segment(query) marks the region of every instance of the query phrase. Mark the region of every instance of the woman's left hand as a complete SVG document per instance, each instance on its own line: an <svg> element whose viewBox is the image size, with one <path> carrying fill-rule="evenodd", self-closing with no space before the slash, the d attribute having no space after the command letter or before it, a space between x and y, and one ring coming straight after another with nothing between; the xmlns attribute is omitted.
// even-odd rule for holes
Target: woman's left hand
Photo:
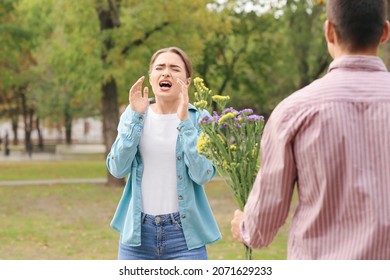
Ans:
<svg viewBox="0 0 390 280"><path fill-rule="evenodd" d="M189 115L188 110L189 99L188 90L189 85L185 84L186 83L179 79L177 79L177 81L181 87L181 91L179 94L179 105L177 110L177 114L180 121L183 121L188 118Z"/></svg>

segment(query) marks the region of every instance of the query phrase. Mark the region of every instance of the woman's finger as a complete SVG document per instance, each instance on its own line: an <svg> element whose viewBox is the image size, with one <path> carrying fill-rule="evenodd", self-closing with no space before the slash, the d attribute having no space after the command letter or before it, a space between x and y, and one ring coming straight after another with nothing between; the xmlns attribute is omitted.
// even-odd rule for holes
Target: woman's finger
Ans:
<svg viewBox="0 0 390 280"><path fill-rule="evenodd" d="M134 84L131 88L130 91L130 93L133 93L140 92L142 87L142 84L145 78L144 76L140 77Z"/></svg>

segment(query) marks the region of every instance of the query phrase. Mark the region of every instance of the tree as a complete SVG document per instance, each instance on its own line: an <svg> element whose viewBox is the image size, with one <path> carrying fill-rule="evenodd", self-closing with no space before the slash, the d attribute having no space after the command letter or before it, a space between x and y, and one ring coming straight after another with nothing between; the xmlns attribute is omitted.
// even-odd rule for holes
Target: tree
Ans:
<svg viewBox="0 0 390 280"><path fill-rule="evenodd" d="M267 116L278 102L293 91L306 85L321 75L327 67L330 58L326 50L322 32L324 8L323 3L318 4L305 0L298 0L267 7L260 1L228 1L220 7L215 5L214 9L220 14L221 24L208 38L203 53L203 61L198 66L198 70L205 79L207 85L220 94L224 92L232 97L232 103L236 107L250 107L259 113Z"/></svg>
<svg viewBox="0 0 390 280"><path fill-rule="evenodd" d="M1 20L0 25L2 42L1 51L1 64L0 69L3 75L0 81L1 86L2 104L3 109L7 112L9 117L12 121L12 125L14 132L14 143L18 143L17 134L17 126L19 113L23 114L25 126L25 148L31 146L31 140L32 120L34 113L34 106L27 97L26 92L27 87L33 76L30 68L36 63L31 50L37 45L37 40L33 40L35 34L30 26L26 23L25 18L19 14L20 1L5 1L0 4Z"/></svg>
<svg viewBox="0 0 390 280"><path fill-rule="evenodd" d="M277 65L275 62L276 58L275 51L278 45L278 35L275 33L277 25L275 19L272 14L268 13L259 14L253 10L249 12L240 6L239 7L236 1L230 1L221 6L213 6L219 22L215 29L210 32L206 40L203 52L203 59L197 66L197 70L204 79L206 84L213 90L220 94L228 95L232 98L231 103L237 108L250 107L259 113L264 113L270 110L268 108L267 94L271 89L273 85L268 83L268 79ZM246 2L243 2L243 7L247 7Z"/></svg>
<svg viewBox="0 0 390 280"><path fill-rule="evenodd" d="M50 118L50 122L63 125L65 129L65 140L68 145L72 144L72 123L75 118L94 116L100 116L99 93L99 87L101 72L101 64L99 59L98 41L98 34L97 21L90 20L95 17L94 10L88 6L88 2L72 3L66 1L54 3L48 20L55 27L44 43L35 53L39 64L34 68L37 77L29 88L39 105L38 112L42 118Z"/></svg>

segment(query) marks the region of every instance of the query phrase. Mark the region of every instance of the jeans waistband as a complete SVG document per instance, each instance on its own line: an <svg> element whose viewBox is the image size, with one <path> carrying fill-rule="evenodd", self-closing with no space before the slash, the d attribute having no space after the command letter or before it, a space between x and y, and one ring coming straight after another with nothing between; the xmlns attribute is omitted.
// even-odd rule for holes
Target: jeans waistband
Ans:
<svg viewBox="0 0 390 280"><path fill-rule="evenodd" d="M180 214L177 212L168 214L160 215L156 215L156 216L143 213L142 214L142 219L141 217L142 223L143 223L147 222L155 225L160 224L158 225L165 224L171 224L176 223L180 221Z"/></svg>

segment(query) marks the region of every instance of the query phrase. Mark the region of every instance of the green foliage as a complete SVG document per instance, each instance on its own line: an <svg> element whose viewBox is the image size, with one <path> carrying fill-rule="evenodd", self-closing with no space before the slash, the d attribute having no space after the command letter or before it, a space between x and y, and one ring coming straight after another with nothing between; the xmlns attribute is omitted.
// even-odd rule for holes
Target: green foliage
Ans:
<svg viewBox="0 0 390 280"><path fill-rule="evenodd" d="M329 60L322 34L322 17L324 10L323 5L312 4L312 1L300 0L302 1L288 1L286 5L277 4L273 7L268 7L260 1L227 1L227 4L216 7L221 25L216 29L209 32L203 52L203 61L197 65L197 69L209 87L217 89L218 93L230 95L236 108L242 108L251 107L257 112L267 116L281 99L285 97L301 86L318 77ZM247 10L250 6L254 7L252 12Z"/></svg>
<svg viewBox="0 0 390 280"><path fill-rule="evenodd" d="M42 116L50 116L58 121L63 118L64 114L70 114L72 118L95 115L99 113L100 103L100 92L101 62L99 57L98 26L94 9L88 1L81 1L73 3L66 1L62 1L53 7L51 14L55 28L40 49L36 51L36 56L39 61L35 70L39 78L31 85L30 90L35 96L40 106L40 112Z"/></svg>
<svg viewBox="0 0 390 280"><path fill-rule="evenodd" d="M252 107L256 113L268 116L279 101L298 88L321 76L330 60L322 34L324 15L323 1L294 0L282 5L282 1L277 1L274 7L266 7L263 1L226 1L223 5L204 0L197 1L175 0L170 1L154 0L139 1L133 0L110 1L117 7L112 12L114 16L113 28L102 28L99 18L110 7L107 0L68 1L64 0L25 0L11 1L5 0L0 3L0 72L0 105L17 99L16 89L26 87L29 105L33 107L42 119L50 117L59 123L67 113L74 118L101 114L102 85L113 78L118 88L119 104L127 104L129 87L142 75L147 75L151 55L158 49L174 45L184 49L193 61L195 76L202 76L207 86L214 89L218 95L230 95L232 104L238 109ZM254 7L252 11L247 7Z"/></svg>

